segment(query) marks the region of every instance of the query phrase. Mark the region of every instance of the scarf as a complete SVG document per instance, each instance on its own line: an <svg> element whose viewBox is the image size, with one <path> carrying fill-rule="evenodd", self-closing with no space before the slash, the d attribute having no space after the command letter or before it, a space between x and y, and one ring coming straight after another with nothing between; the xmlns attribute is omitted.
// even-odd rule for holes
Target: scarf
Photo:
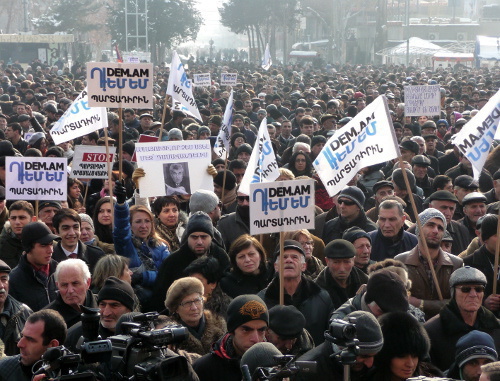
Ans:
<svg viewBox="0 0 500 381"><path fill-rule="evenodd" d="M169 228L165 225L156 217L155 223L156 221L156 230L160 237L169 243L170 248L170 252L177 251L180 247L180 242L177 236L176 232L178 225L177 223L173 228Z"/></svg>

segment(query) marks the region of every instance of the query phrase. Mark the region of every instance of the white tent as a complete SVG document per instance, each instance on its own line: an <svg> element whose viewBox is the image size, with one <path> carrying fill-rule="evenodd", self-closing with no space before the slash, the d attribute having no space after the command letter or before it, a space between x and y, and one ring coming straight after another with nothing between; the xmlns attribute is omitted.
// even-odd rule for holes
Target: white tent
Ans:
<svg viewBox="0 0 500 381"><path fill-rule="evenodd" d="M420 66L429 66L432 56L437 53L450 53L449 51L429 41L421 39L417 37L411 37L410 39L394 47L384 49L376 53L376 54L384 57L384 63L394 63L398 64L405 63L407 54L410 56L410 64L417 64Z"/></svg>

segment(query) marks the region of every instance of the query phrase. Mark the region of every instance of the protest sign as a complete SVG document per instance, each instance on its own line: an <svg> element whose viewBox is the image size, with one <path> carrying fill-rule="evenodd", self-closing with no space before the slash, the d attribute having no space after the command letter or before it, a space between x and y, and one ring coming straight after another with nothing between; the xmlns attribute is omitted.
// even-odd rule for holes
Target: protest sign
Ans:
<svg viewBox="0 0 500 381"><path fill-rule="evenodd" d="M500 91L498 91L488 102L461 130L453 139L453 143L467 158L472 164L474 179L478 180L483 167L490 150L492 141L496 138L500 139L500 130L498 127L500 116Z"/></svg>
<svg viewBox="0 0 500 381"><path fill-rule="evenodd" d="M441 102L440 85L420 85L416 86L404 86L404 94L405 116L429 116L440 115L441 109L440 100Z"/></svg>
<svg viewBox="0 0 500 381"><path fill-rule="evenodd" d="M237 73L221 73L221 86L226 86L230 85L231 86L235 86L237 82Z"/></svg>
<svg viewBox="0 0 500 381"><path fill-rule="evenodd" d="M172 97L172 110L182 111L196 118L201 121L202 120L194 98L192 92L192 85L186 74L182 63L177 53L174 50L170 68L170 72L167 89L167 94Z"/></svg>
<svg viewBox="0 0 500 381"><path fill-rule="evenodd" d="M108 178L108 167L106 159L106 146L99 146L77 145L75 148L71 167L70 178L100 179L104 179ZM116 147L109 147L109 152L108 161L112 164L116 151Z"/></svg>
<svg viewBox="0 0 500 381"><path fill-rule="evenodd" d="M67 200L67 158L61 158L16 157L6 157L6 162L5 166L6 174L6 199L9 200Z"/></svg>
<svg viewBox="0 0 500 381"><path fill-rule="evenodd" d="M277 179L280 174L278 166L267 127L267 118L264 118L259 128L258 134L245 174L239 187L239 192L249 195L251 183L267 182L271 182Z"/></svg>
<svg viewBox="0 0 500 381"><path fill-rule="evenodd" d="M315 200L314 195L315 191L314 184L314 180L297 180L250 184L250 235L266 233L270 233L291 231L301 229L314 229L315 216L314 211Z"/></svg>
<svg viewBox="0 0 500 381"><path fill-rule="evenodd" d="M390 117L385 96L379 96L370 104L359 113L346 125L334 133L316 159L313 164L331 198L338 193L355 175L361 168L387 161L400 156L399 148Z"/></svg>
<svg viewBox="0 0 500 381"><path fill-rule="evenodd" d="M231 130L232 121L233 105L233 89L231 91L225 111L224 115L218 135L213 149L218 157L225 158L225 154L229 152L230 148Z"/></svg>
<svg viewBox="0 0 500 381"><path fill-rule="evenodd" d="M213 190L213 178L207 172L207 168L211 162L211 148L209 140L189 140L185 141L174 141L146 143L136 143L136 152L138 167L143 168L146 174L140 181L140 191L141 197L145 197L177 195L187 195L199 189Z"/></svg>
<svg viewBox="0 0 500 381"><path fill-rule="evenodd" d="M138 139L138 143L156 142L159 140L158 137L149 135L141 134ZM137 162L136 154L134 150L134 153L132 157L132 162Z"/></svg>
<svg viewBox="0 0 500 381"><path fill-rule="evenodd" d="M88 134L97 130L108 126L107 112L105 107L89 107L87 87L75 100L55 124L50 131L51 136L55 144L60 144L68 141Z"/></svg>
<svg viewBox="0 0 500 381"><path fill-rule="evenodd" d="M90 107L108 107L117 108L122 107L145 108L153 109L153 65L145 63L139 64L128 63L94 62L87 63L89 103Z"/></svg>
<svg viewBox="0 0 500 381"><path fill-rule="evenodd" d="M267 43L263 59L262 58L261 66L263 69L267 71L272 65L272 60L270 50L269 43Z"/></svg>
<svg viewBox="0 0 500 381"><path fill-rule="evenodd" d="M193 77L193 82L195 86L201 86L199 87L206 86L210 86L211 84L211 77L210 73L205 73L201 74L194 74Z"/></svg>

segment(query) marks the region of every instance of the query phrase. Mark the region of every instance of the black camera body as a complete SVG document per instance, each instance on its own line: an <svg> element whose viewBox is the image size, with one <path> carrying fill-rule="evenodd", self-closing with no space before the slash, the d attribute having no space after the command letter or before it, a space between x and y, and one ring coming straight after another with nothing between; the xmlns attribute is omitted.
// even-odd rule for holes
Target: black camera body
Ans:
<svg viewBox="0 0 500 381"><path fill-rule="evenodd" d="M334 319L330 321L329 329L325 333L325 339L330 342L338 346L340 350L334 355L338 356L343 365L348 365L356 363L356 358L359 353L359 348L358 346L359 340L356 339L356 331L355 318L350 318L349 322L341 319Z"/></svg>

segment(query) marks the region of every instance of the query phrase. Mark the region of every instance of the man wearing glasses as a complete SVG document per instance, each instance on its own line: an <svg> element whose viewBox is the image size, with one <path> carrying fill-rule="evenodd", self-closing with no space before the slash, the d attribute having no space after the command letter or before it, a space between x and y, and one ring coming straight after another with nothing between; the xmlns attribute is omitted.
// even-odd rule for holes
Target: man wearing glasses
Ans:
<svg viewBox="0 0 500 381"><path fill-rule="evenodd" d="M487 333L492 336L496 347L499 348L500 342L500 324L492 312L482 306L485 288L487 284L486 276L480 271L472 267L466 266L458 269L451 275L449 282L451 293L451 299L443 308L438 315L431 319L424 325L431 341L431 348L430 355L432 359L432 363L442 370L448 369L455 359L455 347L458 340L473 329Z"/></svg>

